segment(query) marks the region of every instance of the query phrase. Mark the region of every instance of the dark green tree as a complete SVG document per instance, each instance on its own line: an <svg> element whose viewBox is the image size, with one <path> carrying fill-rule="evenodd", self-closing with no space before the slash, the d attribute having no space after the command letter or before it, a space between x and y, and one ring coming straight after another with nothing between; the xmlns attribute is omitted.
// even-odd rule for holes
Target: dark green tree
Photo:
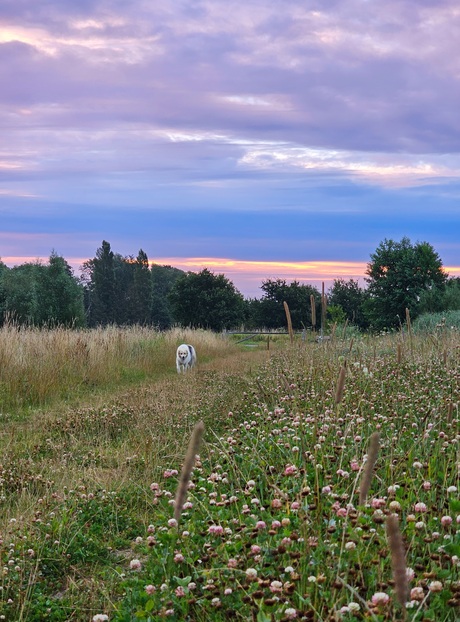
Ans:
<svg viewBox="0 0 460 622"><path fill-rule="evenodd" d="M372 255L366 270L369 296L365 303L365 313L372 328L376 330L395 328L404 321L406 307L410 310L412 320L416 317L419 300L422 294L429 289L441 286L446 282L447 276L442 267L442 261L431 245L426 242L418 242L414 245L410 242L409 238L405 237L399 242L386 239L381 243Z"/></svg>
<svg viewBox="0 0 460 622"><path fill-rule="evenodd" d="M7 265L3 263L0 258L0 326L2 326L6 319L5 315L6 309L5 302L6 304L6 298L5 289L3 281L5 275L8 273L9 269Z"/></svg>
<svg viewBox="0 0 460 622"><path fill-rule="evenodd" d="M364 303L368 296L367 290L360 287L358 281L352 279L346 280L340 278L334 280L332 286L327 293L328 307L340 307L343 311L346 319L349 323L365 330L368 326L368 322L364 312Z"/></svg>
<svg viewBox="0 0 460 622"><path fill-rule="evenodd" d="M152 291L151 312L151 323L158 328L162 330L170 328L174 323L174 318L169 297L169 294L177 279L185 274L185 272L177 268L170 266L153 264L151 268Z"/></svg>
<svg viewBox="0 0 460 622"><path fill-rule="evenodd" d="M86 321L83 300L83 289L81 285L73 275L72 269L65 259L52 251L49 260L48 266L38 266L37 275L39 280L38 295L39 316L38 321L41 325L74 327L82 327L86 325Z"/></svg>
<svg viewBox="0 0 460 622"><path fill-rule="evenodd" d="M13 268L4 273L2 283L6 316L21 324L54 327L52 326L80 327L85 325L85 318L83 302L83 291L81 286L73 275L72 270L67 262L53 251L47 265L39 263L27 263Z"/></svg>
<svg viewBox="0 0 460 622"><path fill-rule="evenodd" d="M152 293L152 281L148 258L147 254L140 248L136 259L133 264L133 295L134 307L132 317L132 321L137 324L146 325L150 323L151 317Z"/></svg>
<svg viewBox="0 0 460 622"><path fill-rule="evenodd" d="M319 323L321 304L321 295L315 287L294 281L289 284L284 279L268 280L262 282L261 288L265 295L259 301L251 303L251 322L258 326L273 329L286 327L286 316L283 302L288 304L293 327L296 330L311 326L311 303L310 296L314 295L317 321L317 327Z"/></svg>
<svg viewBox="0 0 460 622"><path fill-rule="evenodd" d="M210 329L216 331L234 328L240 325L244 319L244 298L231 281L222 274L216 275L205 268L198 273L188 272L176 280L169 295L175 320L183 326Z"/></svg>
<svg viewBox="0 0 460 622"><path fill-rule="evenodd" d="M418 314L460 310L460 278L456 277L452 277L447 280L445 284L425 290L420 294L420 298L417 307Z"/></svg>
<svg viewBox="0 0 460 622"><path fill-rule="evenodd" d="M35 325L38 321L39 314L38 277L38 272L42 266L35 263L27 263L17 266L15 266L3 274L2 280L4 292L4 304L6 317L10 320L22 324Z"/></svg>
<svg viewBox="0 0 460 622"><path fill-rule="evenodd" d="M106 325L114 323L116 319L116 308L117 298L115 282L115 269L114 254L108 242L103 240L101 247L97 249L95 258L86 261L83 265L83 277L87 290L87 297L86 295L88 323L91 326Z"/></svg>
<svg viewBox="0 0 460 622"><path fill-rule="evenodd" d="M113 258L116 299L116 306L114 310L113 320L115 324L122 326L131 325L137 323L137 315L135 289L134 283L135 263L135 258L132 256L123 256L118 253L114 253Z"/></svg>

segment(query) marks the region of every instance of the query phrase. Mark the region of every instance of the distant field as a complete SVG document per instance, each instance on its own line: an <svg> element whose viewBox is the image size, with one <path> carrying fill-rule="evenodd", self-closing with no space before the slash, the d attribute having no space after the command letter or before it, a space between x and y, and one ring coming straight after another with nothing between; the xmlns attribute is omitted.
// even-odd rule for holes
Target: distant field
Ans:
<svg viewBox="0 0 460 622"><path fill-rule="evenodd" d="M460 396L460 339L456 331L439 331L419 337L407 335L332 340L321 344L297 336L291 345L287 336L236 343L239 339L198 331L174 331L163 334L145 329L85 331L19 331L7 328L0 330L0 552L2 564L0 619L12 621L87 621L224 620L311 620L449 622L459 619L460 591L459 410ZM204 435L187 487L178 526L173 522L175 497L190 436L198 420L204 422ZM182 341L194 343L198 354L198 368L186 376L176 375L175 348Z"/></svg>

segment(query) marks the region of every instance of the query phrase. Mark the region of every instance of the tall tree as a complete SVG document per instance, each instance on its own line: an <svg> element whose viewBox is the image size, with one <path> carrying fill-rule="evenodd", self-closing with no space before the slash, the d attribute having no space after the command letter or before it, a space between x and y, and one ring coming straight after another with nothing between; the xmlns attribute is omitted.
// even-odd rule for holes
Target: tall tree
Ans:
<svg viewBox="0 0 460 622"><path fill-rule="evenodd" d="M132 320L138 324L145 325L150 322L152 298L152 279L147 255L141 248L133 265L134 272L133 275L133 290L134 310Z"/></svg>
<svg viewBox="0 0 460 622"><path fill-rule="evenodd" d="M103 325L107 325L115 322L116 312L116 297L114 255L108 242L104 240L100 248L97 249L95 258L89 260L83 264L83 277L86 283L88 291L87 302L88 323L92 326Z"/></svg>
<svg viewBox="0 0 460 622"><path fill-rule="evenodd" d="M442 261L431 245L426 242L418 242L414 245L410 242L409 238L405 237L399 242L386 239L381 243L372 255L366 271L369 297L365 304L366 314L373 329L394 328L404 321L406 307L410 310L413 320L416 314L419 299L423 292L437 286L441 286L446 282L447 276L442 267Z"/></svg>
<svg viewBox="0 0 460 622"><path fill-rule="evenodd" d="M26 263L18 266L15 266L3 274L2 282L4 293L4 304L6 317L11 320L20 324L28 324L33 325L38 323L39 311L38 278L37 274L41 267L38 263Z"/></svg>
<svg viewBox="0 0 460 622"><path fill-rule="evenodd" d="M348 322L362 329L368 328L368 322L364 313L364 304L368 295L366 290L360 287L358 281L352 279L346 280L340 278L334 279L332 287L328 290L328 305L331 307L336 306L342 309Z"/></svg>
<svg viewBox="0 0 460 622"><path fill-rule="evenodd" d="M86 321L83 302L83 289L74 276L71 268L65 259L52 251L48 265L38 272L40 279L39 297L40 323L43 324L81 327L85 325Z"/></svg>
<svg viewBox="0 0 460 622"><path fill-rule="evenodd" d="M4 276L8 273L9 269L7 265L3 263L0 258L0 326L2 326L6 319L5 315L6 309L6 305L5 307L6 302L5 287L3 282Z"/></svg>
<svg viewBox="0 0 460 622"><path fill-rule="evenodd" d="M243 297L231 281L222 274L216 275L205 268L198 273L189 272L178 278L174 284L169 295L175 319L184 326L199 327L219 331L236 327L241 324L244 318L244 304Z"/></svg>
<svg viewBox="0 0 460 622"><path fill-rule="evenodd" d="M177 279L185 274L185 272L177 268L170 266L153 264L151 268L152 290L151 315L151 323L155 326L162 330L170 328L174 323L174 318L170 300L169 294Z"/></svg>
<svg viewBox="0 0 460 622"><path fill-rule="evenodd" d="M253 302L250 306L253 314L252 323L256 323L259 327L274 328L286 327L286 316L283 303L287 302L290 312L293 328L297 330L311 325L311 294L314 298L317 316L319 316L321 300L321 296L318 290L313 286L301 284L296 280L288 284L286 280L282 279L272 280L268 279L262 282L261 289L265 293L258 303Z"/></svg>

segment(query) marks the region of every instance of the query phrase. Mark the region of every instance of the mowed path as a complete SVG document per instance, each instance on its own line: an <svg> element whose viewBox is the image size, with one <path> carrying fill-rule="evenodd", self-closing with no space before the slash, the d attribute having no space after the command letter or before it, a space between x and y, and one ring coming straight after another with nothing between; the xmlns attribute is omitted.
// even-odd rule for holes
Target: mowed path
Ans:
<svg viewBox="0 0 460 622"><path fill-rule="evenodd" d="M198 364L190 373L179 376L173 365L160 376L154 379L108 391L99 391L71 404L58 404L46 409L33 411L20 421L5 421L0 439L0 449L2 453L2 468L19 482L11 503L1 509L0 522L23 515L26 520L38 497L44 495L44 490L60 493L65 487L71 489L84 484L85 488L115 490L134 485L141 491L147 491L149 483L159 476L165 468L180 468L191 431L197 421L203 420L205 425L205 439L213 442L214 436L232 425L228 413L238 408L253 372L269 358L270 354L266 349L250 349L238 351L224 351L223 355ZM41 481L40 486L20 484L30 482Z"/></svg>

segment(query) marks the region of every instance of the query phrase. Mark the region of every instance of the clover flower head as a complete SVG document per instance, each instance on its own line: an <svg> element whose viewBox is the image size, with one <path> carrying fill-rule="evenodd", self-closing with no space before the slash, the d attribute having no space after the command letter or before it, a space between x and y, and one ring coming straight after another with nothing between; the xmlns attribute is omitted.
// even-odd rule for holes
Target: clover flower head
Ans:
<svg viewBox="0 0 460 622"><path fill-rule="evenodd" d="M389 599L389 595L384 592L378 592L374 593L371 599L372 604L377 605L384 605L388 603Z"/></svg>

